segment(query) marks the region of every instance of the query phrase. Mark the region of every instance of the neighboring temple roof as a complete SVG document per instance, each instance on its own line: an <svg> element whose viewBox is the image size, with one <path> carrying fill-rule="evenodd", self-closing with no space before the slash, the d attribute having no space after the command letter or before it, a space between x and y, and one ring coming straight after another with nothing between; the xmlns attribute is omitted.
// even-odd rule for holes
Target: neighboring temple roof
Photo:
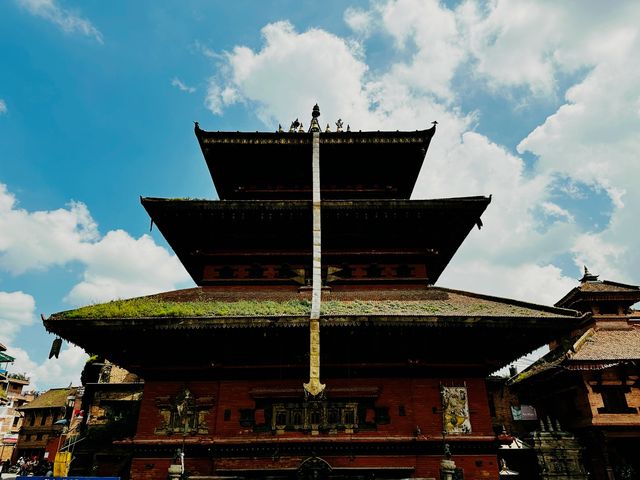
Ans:
<svg viewBox="0 0 640 480"><path fill-rule="evenodd" d="M70 395L74 395L77 391L77 387L73 387L69 388L58 388L49 390L41 394L29 403L18 408L18 410L29 410L45 408L65 407L67 403L67 399Z"/></svg>
<svg viewBox="0 0 640 480"><path fill-rule="evenodd" d="M573 362L588 361L593 362L602 361L606 362L610 361L625 360L640 360L640 328L634 327L630 329L620 330L595 330L592 334L588 336L575 353L570 359Z"/></svg>
<svg viewBox="0 0 640 480"><path fill-rule="evenodd" d="M613 301L630 306L640 300L640 287L638 286L604 280L602 281L596 280L594 281L584 281L565 295L562 299L558 301L555 305L559 307L568 308L580 308L583 304L600 302L605 301Z"/></svg>
<svg viewBox="0 0 640 480"><path fill-rule="evenodd" d="M169 361L164 353L171 351L187 364L202 362L199 352L208 352L216 358L207 362L228 364L256 357L259 364L268 365L276 360L288 362L304 359L308 348L308 317L310 309L310 292L224 290L213 288L194 288L145 297L86 307L53 315L44 322L47 329L74 343L82 344L89 351L104 355L128 369L140 369L141 365ZM581 323L585 317L574 311L435 287L416 289L341 291L324 292L321 322L324 342L323 361L334 363L345 355L369 358L379 348L396 361L406 361L414 356L440 362L492 362L486 373L533 350L560 333ZM287 360L282 360L284 350Z"/></svg>
<svg viewBox="0 0 640 480"><path fill-rule="evenodd" d="M311 199L311 152L312 134L292 132L210 132L202 130L196 125L195 132L220 199ZM323 199L350 198L383 198L406 199L410 197L430 142L435 132L435 126L429 129L411 132L321 132L320 137L321 192Z"/></svg>
<svg viewBox="0 0 640 480"><path fill-rule="evenodd" d="M305 264L311 265L312 203L304 200L274 201L218 201L142 198L141 202L196 283L207 285L207 266L266 261ZM474 225L481 225L480 217L490 202L490 197L466 197L460 198L425 200L327 200L322 202L322 247L323 265L338 265L349 260L349 255L358 255L359 263L376 262L383 256L413 256L413 261L427 266L427 278L422 282L434 284Z"/></svg>
<svg viewBox="0 0 640 480"><path fill-rule="evenodd" d="M584 333L564 343L548 353L519 374L510 379L508 383L515 384L544 373L560 368L570 370L598 370L611 367L622 362L640 360L640 327L629 325L618 329L603 328L597 327L591 328Z"/></svg>

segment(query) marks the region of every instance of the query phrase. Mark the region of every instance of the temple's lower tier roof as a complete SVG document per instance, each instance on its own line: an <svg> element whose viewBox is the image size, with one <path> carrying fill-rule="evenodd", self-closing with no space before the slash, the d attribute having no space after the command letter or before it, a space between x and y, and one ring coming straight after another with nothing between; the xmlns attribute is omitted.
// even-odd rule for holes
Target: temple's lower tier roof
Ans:
<svg viewBox="0 0 640 480"><path fill-rule="evenodd" d="M159 368L227 369L257 372L280 365L304 369L307 363L310 292L303 291L194 288L134 299L110 302L55 314L45 321L46 328L93 353L103 354L112 361L137 373ZM324 292L321 312L322 362L329 369L355 363L366 369L367 365L424 366L442 364L475 366L487 373L527 353L579 324L583 319L578 312L435 287L424 287L412 289L341 290Z"/></svg>
<svg viewBox="0 0 640 480"><path fill-rule="evenodd" d="M216 201L143 198L142 203L197 285L244 284L304 284L310 275L312 260L312 201ZM360 200L348 201L328 200L322 202L322 263L326 281L329 269L335 273L331 281L339 283L364 283L414 282L434 284L456 251L474 226L481 225L480 218L490 201L490 197L467 197L435 200Z"/></svg>

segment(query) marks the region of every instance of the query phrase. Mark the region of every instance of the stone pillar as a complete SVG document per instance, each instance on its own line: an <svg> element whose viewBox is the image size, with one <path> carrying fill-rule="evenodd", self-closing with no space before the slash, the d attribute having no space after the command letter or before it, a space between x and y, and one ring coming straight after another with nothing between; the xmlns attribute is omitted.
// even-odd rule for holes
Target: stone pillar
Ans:
<svg viewBox="0 0 640 480"><path fill-rule="evenodd" d="M182 475L182 470L181 465L180 465L173 464L169 466L168 471L168 476L169 480L180 480Z"/></svg>
<svg viewBox="0 0 640 480"><path fill-rule="evenodd" d="M454 461L450 459L443 459L440 463L440 480L453 480L456 469L456 465Z"/></svg>

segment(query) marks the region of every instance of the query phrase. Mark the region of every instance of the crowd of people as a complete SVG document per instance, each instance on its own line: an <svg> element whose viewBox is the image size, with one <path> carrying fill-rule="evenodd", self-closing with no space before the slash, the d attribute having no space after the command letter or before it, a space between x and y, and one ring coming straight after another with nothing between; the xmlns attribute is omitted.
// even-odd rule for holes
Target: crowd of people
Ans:
<svg viewBox="0 0 640 480"><path fill-rule="evenodd" d="M3 473L15 473L21 476L40 476L53 477L53 463L43 460L39 460L37 457L27 458L21 456L13 466L9 460L0 463L0 479Z"/></svg>

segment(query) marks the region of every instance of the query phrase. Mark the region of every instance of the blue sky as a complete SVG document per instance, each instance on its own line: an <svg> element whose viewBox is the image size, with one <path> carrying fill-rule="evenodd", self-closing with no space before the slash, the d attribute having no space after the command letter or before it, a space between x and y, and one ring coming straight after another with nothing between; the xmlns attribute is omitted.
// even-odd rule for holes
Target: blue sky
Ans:
<svg viewBox="0 0 640 480"><path fill-rule="evenodd" d="M355 129L417 129L439 120L439 128L413 196L417 198L494 194L494 200L484 218L485 229L473 232L440 281L441 285L551 304L575 285L583 263L606 279L637 283L640 264L635 238L638 213L640 90L639 28L640 9L635 2L622 2L613 10L596 2L494 1L439 2L431 0L224 2L184 1L112 2L61 0L11 0L0 4L0 339L18 359L12 369L29 373L39 389L76 381L85 355L67 344L59 361L45 360L52 337L45 333L38 317L85 304L191 286L190 281L161 236L149 230L149 220L138 201L139 196L215 198L215 193L192 130L195 119L207 130L274 130L298 117L308 124L312 104L319 101L323 122L332 123L341 117Z"/></svg>

